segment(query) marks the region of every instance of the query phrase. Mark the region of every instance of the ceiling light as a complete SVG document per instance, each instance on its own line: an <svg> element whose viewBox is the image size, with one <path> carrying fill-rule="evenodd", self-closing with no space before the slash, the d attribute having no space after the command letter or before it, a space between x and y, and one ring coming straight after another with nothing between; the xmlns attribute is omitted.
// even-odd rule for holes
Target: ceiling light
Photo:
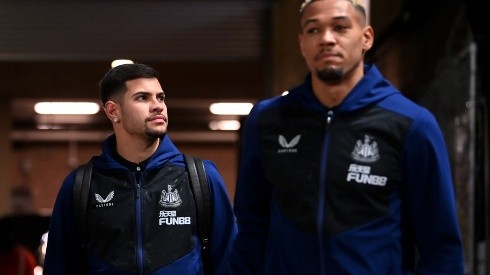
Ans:
<svg viewBox="0 0 490 275"><path fill-rule="evenodd" d="M117 67L117 66L125 64L131 64L135 63L131 60L127 59L118 59L113 61L112 60L111 67L112 68Z"/></svg>
<svg viewBox="0 0 490 275"><path fill-rule="evenodd" d="M36 128L40 130L58 130L63 129L63 127L58 125L41 124L37 124L39 125L36 125Z"/></svg>
<svg viewBox="0 0 490 275"><path fill-rule="evenodd" d="M211 121L209 124L209 128L212 130L222 130L231 131L240 129L241 124L240 123L238 120L222 120L220 121Z"/></svg>
<svg viewBox="0 0 490 275"><path fill-rule="evenodd" d="M248 115L253 105L252 103L212 103L209 108L211 112L212 113L218 115Z"/></svg>
<svg viewBox="0 0 490 275"><path fill-rule="evenodd" d="M100 108L99 104L92 102L39 102L34 105L34 109L36 113L41 114L76 114L83 115L94 114L99 112Z"/></svg>

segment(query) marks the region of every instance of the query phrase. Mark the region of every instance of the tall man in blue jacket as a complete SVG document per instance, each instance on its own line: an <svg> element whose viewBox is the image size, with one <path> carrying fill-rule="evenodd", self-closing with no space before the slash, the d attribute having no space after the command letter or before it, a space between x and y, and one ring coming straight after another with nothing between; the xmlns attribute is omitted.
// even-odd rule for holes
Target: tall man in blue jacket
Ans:
<svg viewBox="0 0 490 275"><path fill-rule="evenodd" d="M375 66L364 64L364 54L373 46L374 30L366 22L365 8L357 0L307 0L301 5L299 44L310 73L302 84L290 90L288 94L265 100L254 106L245 123L239 174L234 204L239 230L232 253L231 262L231 274L374 274L378 275L419 274L464 274L462 243L457 219L451 172L443 136L433 115L427 110L408 100L382 76Z"/></svg>
<svg viewBox="0 0 490 275"><path fill-rule="evenodd" d="M112 122L114 133L103 142L101 155L93 157L93 169L86 223L88 239L86 249L82 248L75 223L73 200L73 191L75 172L69 174L61 187L54 208L50 225L44 273L49 275L96 274L203 274L203 267L200 241L197 235L195 203L181 152L175 147L167 134L168 117L164 91L159 81L159 73L150 67L142 64L127 64L115 67L107 72L100 83L102 101L107 116ZM212 199L212 227L209 248L212 274L224 274L231 244L236 234L236 225L230 202L221 176L212 162L203 161Z"/></svg>

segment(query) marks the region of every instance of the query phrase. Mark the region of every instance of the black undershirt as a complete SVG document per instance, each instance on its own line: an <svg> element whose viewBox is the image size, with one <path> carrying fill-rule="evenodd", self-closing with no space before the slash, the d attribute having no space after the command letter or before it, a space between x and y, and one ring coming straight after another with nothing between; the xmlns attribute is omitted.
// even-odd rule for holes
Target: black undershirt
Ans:
<svg viewBox="0 0 490 275"><path fill-rule="evenodd" d="M127 168L133 173L134 173L138 182L142 171L144 171L151 157L151 156L143 161L139 163L135 163L127 160L120 155L118 153L116 149L117 148L113 148L113 154L116 161Z"/></svg>

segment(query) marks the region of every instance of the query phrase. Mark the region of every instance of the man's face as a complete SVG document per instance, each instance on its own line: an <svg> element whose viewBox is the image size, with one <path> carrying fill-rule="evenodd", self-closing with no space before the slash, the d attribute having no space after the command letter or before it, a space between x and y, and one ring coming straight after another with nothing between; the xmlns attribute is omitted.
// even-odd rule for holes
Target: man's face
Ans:
<svg viewBox="0 0 490 275"><path fill-rule="evenodd" d="M168 119L167 109L164 101L165 95L159 81L155 78L141 78L132 80L126 82L127 91L125 92L120 105L121 111L121 122L125 131L131 135L139 135L154 138L160 137L167 131Z"/></svg>
<svg viewBox="0 0 490 275"><path fill-rule="evenodd" d="M345 0L323 0L310 3L305 9L301 21L301 32L299 36L299 41L302 54L310 71L322 80L327 82L331 81L335 82L341 80L343 76L357 70L362 70L364 52L371 48L373 39L373 29L365 24L365 20L350 2Z"/></svg>

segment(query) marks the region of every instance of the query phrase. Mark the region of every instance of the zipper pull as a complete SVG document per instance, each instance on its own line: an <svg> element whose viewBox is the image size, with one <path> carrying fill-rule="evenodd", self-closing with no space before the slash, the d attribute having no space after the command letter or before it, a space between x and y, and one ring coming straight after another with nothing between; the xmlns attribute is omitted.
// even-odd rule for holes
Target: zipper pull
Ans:
<svg viewBox="0 0 490 275"><path fill-rule="evenodd" d="M136 198L140 198L141 192L141 179L142 175L141 174L141 170L142 170L140 166L138 166L136 167L137 173L136 171L135 176L137 192Z"/></svg>
<svg viewBox="0 0 490 275"><path fill-rule="evenodd" d="M333 116L333 111L331 110L330 109L327 113L327 124L330 124Z"/></svg>

